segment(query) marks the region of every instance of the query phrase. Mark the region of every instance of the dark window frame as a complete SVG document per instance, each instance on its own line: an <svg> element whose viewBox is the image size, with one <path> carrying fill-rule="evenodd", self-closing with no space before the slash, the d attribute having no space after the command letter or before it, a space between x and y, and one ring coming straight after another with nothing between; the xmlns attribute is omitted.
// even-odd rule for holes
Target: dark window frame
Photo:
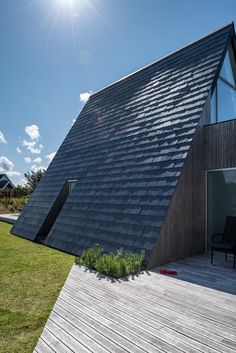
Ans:
<svg viewBox="0 0 236 353"><path fill-rule="evenodd" d="M216 82L215 89L213 90L211 98L212 98L214 94L215 92L215 112L214 121L212 121L212 116L210 113L210 123L212 124L219 123L218 103L218 80L220 80L227 85L236 92L236 62L233 47L232 43L230 43L226 53L226 55L228 51L230 60L235 83L234 85L226 79L219 74L218 78ZM229 120L230 119L225 119L225 121ZM235 118L236 120L236 116L235 114Z"/></svg>

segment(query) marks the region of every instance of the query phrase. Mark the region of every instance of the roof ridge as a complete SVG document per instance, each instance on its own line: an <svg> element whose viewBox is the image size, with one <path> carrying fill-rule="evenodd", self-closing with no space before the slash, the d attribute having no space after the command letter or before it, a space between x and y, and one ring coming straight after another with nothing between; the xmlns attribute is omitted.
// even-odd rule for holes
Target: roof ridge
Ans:
<svg viewBox="0 0 236 353"><path fill-rule="evenodd" d="M157 60L138 69L134 71L107 85L91 94L91 96L93 96L122 81L143 70L162 61L163 60L193 45L211 36L212 35L217 33L228 27L230 27L234 28L234 23L232 20L232 22L216 30L211 32L188 44L162 57Z"/></svg>

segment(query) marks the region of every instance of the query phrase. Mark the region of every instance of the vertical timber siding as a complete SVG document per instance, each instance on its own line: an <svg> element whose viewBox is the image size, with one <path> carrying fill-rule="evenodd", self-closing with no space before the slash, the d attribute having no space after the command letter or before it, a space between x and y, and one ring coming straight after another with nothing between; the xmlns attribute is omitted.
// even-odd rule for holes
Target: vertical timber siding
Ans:
<svg viewBox="0 0 236 353"><path fill-rule="evenodd" d="M232 120L212 125L202 126L207 120L208 115L203 113L202 123L197 132L194 138L192 146L188 156L178 184L157 242L155 249L149 262L149 267L163 264L192 255L201 253L205 251L205 234L206 210L205 206L206 198L206 186L205 173L207 169L236 168L236 120Z"/></svg>
<svg viewBox="0 0 236 353"><path fill-rule="evenodd" d="M210 125L204 127L204 133L205 157L204 168L207 170L211 169L232 168L236 167L236 120L231 120L216 124Z"/></svg>
<svg viewBox="0 0 236 353"><path fill-rule="evenodd" d="M189 256L205 252L205 182L204 159L204 129L203 124L208 123L209 115L209 98L202 116L201 121L195 135L183 169L164 222L153 253L148 264L150 268L156 266L171 262Z"/></svg>

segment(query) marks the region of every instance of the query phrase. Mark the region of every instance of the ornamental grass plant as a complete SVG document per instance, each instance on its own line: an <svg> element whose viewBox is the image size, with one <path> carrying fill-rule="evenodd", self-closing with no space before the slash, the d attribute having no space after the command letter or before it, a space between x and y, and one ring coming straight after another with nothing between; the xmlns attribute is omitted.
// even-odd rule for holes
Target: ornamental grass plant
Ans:
<svg viewBox="0 0 236 353"><path fill-rule="evenodd" d="M121 249L116 252L104 253L102 249L99 245L95 245L95 246L83 251L80 257L76 257L75 262L80 265L82 265L92 270L96 270L100 273L117 279L125 277L129 275L133 275L137 274L141 271L144 264L145 257L145 253L143 250L140 255L135 253L125 254L122 249Z"/></svg>

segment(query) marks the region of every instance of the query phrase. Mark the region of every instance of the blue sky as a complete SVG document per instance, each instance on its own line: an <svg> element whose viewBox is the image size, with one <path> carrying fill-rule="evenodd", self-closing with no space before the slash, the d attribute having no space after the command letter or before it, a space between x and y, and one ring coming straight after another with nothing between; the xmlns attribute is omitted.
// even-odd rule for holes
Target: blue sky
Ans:
<svg viewBox="0 0 236 353"><path fill-rule="evenodd" d="M0 61L1 93L0 116L0 172L5 170L16 184L22 182L24 173L32 168L47 167L53 154L57 150L70 128L74 119L79 113L89 92L94 92L122 77L199 38L231 22L236 20L236 0L89 0L0 0L0 36L1 50Z"/></svg>

